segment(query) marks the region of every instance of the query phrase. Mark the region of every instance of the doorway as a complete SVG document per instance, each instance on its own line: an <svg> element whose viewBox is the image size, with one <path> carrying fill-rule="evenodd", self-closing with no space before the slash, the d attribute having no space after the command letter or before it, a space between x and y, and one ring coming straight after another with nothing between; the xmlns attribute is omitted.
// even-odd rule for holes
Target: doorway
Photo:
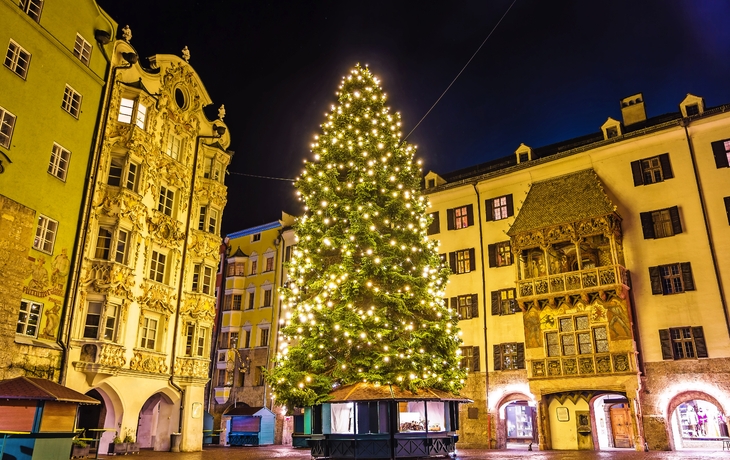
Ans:
<svg viewBox="0 0 730 460"><path fill-rule="evenodd" d="M678 405L671 417L675 449L708 449L719 450L722 443L718 443L719 440L729 440L727 419L715 404L702 399L693 399Z"/></svg>
<svg viewBox="0 0 730 460"><path fill-rule="evenodd" d="M620 394L606 394L594 399L593 410L596 428L596 436L600 450L629 449L634 449L633 430L629 402L625 396Z"/></svg>
<svg viewBox="0 0 730 460"><path fill-rule="evenodd" d="M169 451L170 447L170 433L177 431L178 426L177 423L179 417L172 401L168 396L162 393L154 393L144 404L139 414L139 419L137 429L136 438L141 448L151 448L156 451Z"/></svg>
<svg viewBox="0 0 730 460"><path fill-rule="evenodd" d="M527 448L532 443L536 443L537 432L536 427L536 412L535 407L531 406L527 401L521 400L509 403L505 408L505 417L506 447L509 449L518 449Z"/></svg>

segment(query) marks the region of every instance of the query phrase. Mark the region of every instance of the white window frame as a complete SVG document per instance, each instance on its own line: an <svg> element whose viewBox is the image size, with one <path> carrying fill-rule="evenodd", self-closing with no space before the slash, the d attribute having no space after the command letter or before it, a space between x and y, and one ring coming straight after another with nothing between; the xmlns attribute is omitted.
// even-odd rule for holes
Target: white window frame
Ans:
<svg viewBox="0 0 730 460"><path fill-rule="evenodd" d="M106 340L112 342L116 342L119 319L120 306L118 305L107 303L102 300L92 300L87 303L87 307L82 334L83 339ZM89 324L90 319L98 316L98 324ZM92 305L95 307L92 312Z"/></svg>
<svg viewBox="0 0 730 460"><path fill-rule="evenodd" d="M71 152L59 144L54 142L51 154L49 165L47 172L65 183L66 180L70 159Z"/></svg>
<svg viewBox="0 0 730 460"><path fill-rule="evenodd" d="M144 131L146 127L147 107L139 102L139 98L135 99L121 97L119 111L117 117L117 121L122 123L129 124L134 123L138 127Z"/></svg>
<svg viewBox="0 0 730 460"><path fill-rule="evenodd" d="M19 5L20 9L37 22L39 22L43 7L44 0L20 0Z"/></svg>
<svg viewBox="0 0 730 460"><path fill-rule="evenodd" d="M142 314L142 318L140 322L138 346L142 349L157 351L161 340L160 333L160 329L162 318L158 315L145 311Z"/></svg>
<svg viewBox="0 0 730 460"><path fill-rule="evenodd" d="M116 230L102 225L98 228L94 252L94 259L113 261L120 264L126 265L129 246L130 244L130 231L122 228ZM108 232L108 246L100 246L100 242L104 241L105 236L102 236L102 231ZM103 253L100 255L100 250Z"/></svg>
<svg viewBox="0 0 730 460"><path fill-rule="evenodd" d="M150 258L150 264L148 274L150 280L164 284L166 281L166 269L168 262L168 254L157 250L153 249Z"/></svg>
<svg viewBox="0 0 730 460"><path fill-rule="evenodd" d="M157 210L162 213L168 216L172 217L174 213L175 201L175 191L168 187L164 186L160 186Z"/></svg>
<svg viewBox="0 0 730 460"><path fill-rule="evenodd" d="M83 98L83 96L73 88L67 84L65 86L64 94L61 107L65 111L74 117L78 119L80 114L80 110Z"/></svg>
<svg viewBox="0 0 730 460"><path fill-rule="evenodd" d="M272 307L273 303L273 289L263 289L263 291L262 308ZM268 303L267 305L267 301L268 299Z"/></svg>
<svg viewBox="0 0 730 460"><path fill-rule="evenodd" d="M210 295L213 283L213 277L214 269L210 266L203 264L195 264L193 270L192 291Z"/></svg>
<svg viewBox="0 0 730 460"><path fill-rule="evenodd" d="M258 341L259 345L256 346L258 347L267 347L269 346L270 332L270 328L271 327L268 326L264 327L259 327L258 330Z"/></svg>
<svg viewBox="0 0 730 460"><path fill-rule="evenodd" d="M106 183L110 186L115 187L123 187L136 193L140 166L136 163L124 157L125 156L113 155L110 161ZM111 178L115 178L118 183L114 185L110 183ZM118 175L112 175L113 170L118 170Z"/></svg>
<svg viewBox="0 0 730 460"><path fill-rule="evenodd" d="M12 137L15 125L16 120L16 116L0 106L0 146L10 149Z"/></svg>
<svg viewBox="0 0 730 460"><path fill-rule="evenodd" d="M55 244L55 240L58 230L58 222L44 215L40 214L38 218L38 222L36 230L36 234L34 239L33 246L36 250L49 254L53 254L53 249Z"/></svg>
<svg viewBox="0 0 730 460"><path fill-rule="evenodd" d="M174 134L170 134L168 138L168 142L166 148L165 153L172 158L179 161L180 155L182 151L183 145L182 139Z"/></svg>
<svg viewBox="0 0 730 460"><path fill-rule="evenodd" d="M16 328L16 334L29 337L37 338L42 315L43 305L44 304L25 299L21 300ZM34 332L35 333L27 333L32 327ZM33 311L34 307L36 307L37 311Z"/></svg>
<svg viewBox="0 0 730 460"><path fill-rule="evenodd" d="M26 79L32 54L29 52L16 42L10 38L10 40L4 61L4 65L15 74L24 80Z"/></svg>
<svg viewBox="0 0 730 460"><path fill-rule="evenodd" d="M86 40L81 34L77 33L74 46L73 53L79 60L87 66L89 66L92 49L91 43Z"/></svg>

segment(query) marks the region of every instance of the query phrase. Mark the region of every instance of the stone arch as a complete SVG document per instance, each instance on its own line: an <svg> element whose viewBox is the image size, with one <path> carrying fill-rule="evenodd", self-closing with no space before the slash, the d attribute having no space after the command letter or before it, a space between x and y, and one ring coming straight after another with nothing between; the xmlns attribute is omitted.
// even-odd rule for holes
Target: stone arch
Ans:
<svg viewBox="0 0 730 460"><path fill-rule="evenodd" d="M594 450L598 451L601 450L599 436L599 432L597 424L598 416L595 405L598 400L606 396L614 395L621 396L626 399L626 402L616 403L610 405L613 406L619 404L626 404L629 411L631 426L630 441L634 449L637 436L638 427L636 426L637 422L632 413L627 393L624 391L610 391L604 390L595 393L592 398L588 401L589 408L591 415L591 427ZM611 421L610 416L606 415L606 430L613 437L613 428L609 426ZM609 447L615 448L613 439L608 440Z"/></svg>
<svg viewBox="0 0 730 460"><path fill-rule="evenodd" d="M151 448L156 451L169 451L170 447L170 434L178 431L179 413L179 407L175 402L179 402L177 396L168 394L169 389L161 389L149 396L140 409L136 434L136 439L141 448Z"/></svg>
<svg viewBox="0 0 730 460"><path fill-rule="evenodd" d="M727 414L729 408L720 403L715 397L703 391L697 391L692 390L681 392L672 397L667 405L665 416L667 433L670 449L673 451L678 449L675 443L674 424L672 419L676 410L680 405L693 400L702 400L712 404L719 409L722 413Z"/></svg>
<svg viewBox="0 0 730 460"><path fill-rule="evenodd" d="M102 431L97 447L98 452L106 453L109 444L113 441L124 413L124 405L118 392L111 386L103 382L102 384L89 390L86 394L95 398L99 395L104 409L104 420L99 422L102 426L97 427L115 431ZM92 438L95 436L90 433L86 433L86 436Z"/></svg>
<svg viewBox="0 0 730 460"><path fill-rule="evenodd" d="M506 394L501 398L496 406L495 429L497 449L506 449L507 445L507 426L506 407L510 404L517 401L524 401L531 402L536 406L536 401L534 397L526 393L515 391ZM537 438L537 424L534 416L532 421L533 433L533 438Z"/></svg>

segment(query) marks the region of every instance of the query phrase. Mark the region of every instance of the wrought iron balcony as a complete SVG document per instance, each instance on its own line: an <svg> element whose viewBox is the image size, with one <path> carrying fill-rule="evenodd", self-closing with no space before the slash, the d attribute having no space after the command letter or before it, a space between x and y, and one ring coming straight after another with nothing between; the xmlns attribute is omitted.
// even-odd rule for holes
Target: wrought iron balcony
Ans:
<svg viewBox="0 0 730 460"><path fill-rule="evenodd" d="M553 295L566 295L580 293L586 290L606 289L620 285L627 285L627 275L625 267L618 265L605 266L527 279L517 281L517 297L520 299Z"/></svg>

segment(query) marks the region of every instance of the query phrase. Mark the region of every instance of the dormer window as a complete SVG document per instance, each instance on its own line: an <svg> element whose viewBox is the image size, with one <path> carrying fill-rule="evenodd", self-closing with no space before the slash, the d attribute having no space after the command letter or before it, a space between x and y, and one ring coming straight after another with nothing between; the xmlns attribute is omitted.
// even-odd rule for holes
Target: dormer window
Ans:
<svg viewBox="0 0 730 460"><path fill-rule="evenodd" d="M604 136L604 140L606 140L618 137L622 135L621 125L619 121L609 117L605 123L601 127Z"/></svg>
<svg viewBox="0 0 730 460"><path fill-rule="evenodd" d="M618 131L617 127L611 127L606 129L606 138L610 139L611 138L618 137Z"/></svg>
<svg viewBox="0 0 730 460"><path fill-rule="evenodd" d="M691 116L699 115L700 113L698 104L694 104L686 106L686 112L688 117Z"/></svg>
<svg viewBox="0 0 730 460"><path fill-rule="evenodd" d="M704 102L703 98L691 94L687 94L685 98L680 104L680 109L682 117L690 117L702 115L704 111Z"/></svg>
<svg viewBox="0 0 730 460"><path fill-rule="evenodd" d="M517 159L518 164L530 161L533 159L532 148L528 146L523 143L522 142L515 152Z"/></svg>

